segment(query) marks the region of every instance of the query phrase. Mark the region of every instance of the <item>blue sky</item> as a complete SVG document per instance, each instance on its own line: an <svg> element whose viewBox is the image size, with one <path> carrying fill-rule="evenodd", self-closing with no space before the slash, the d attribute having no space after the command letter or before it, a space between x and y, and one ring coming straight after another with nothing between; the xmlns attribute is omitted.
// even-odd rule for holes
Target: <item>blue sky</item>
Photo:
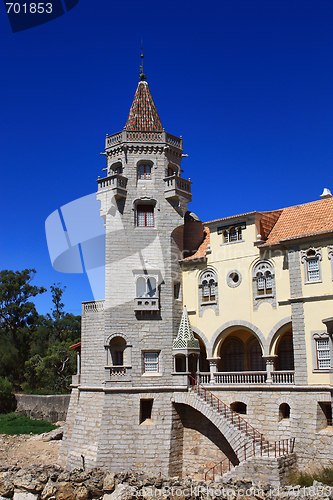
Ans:
<svg viewBox="0 0 333 500"><path fill-rule="evenodd" d="M184 152L190 156L183 160L184 177L192 179L193 200L190 207L203 221L254 210L269 210L319 199L324 187L333 188L333 60L333 2L329 0L282 0L156 1L80 0L75 8L52 22L18 33L11 32L4 5L0 6L1 68L0 128L1 194L1 268L19 270L32 267L38 271L34 283L48 287L55 282L67 286L64 299L67 311L80 315L81 301L93 299L86 275L58 273L52 269L45 238L44 219L61 206L96 190L96 180L105 166L105 158L98 154L104 150L105 135L120 131L124 127L138 82L141 38L144 43L144 69L164 128L170 133L184 136ZM39 312L46 313L51 306L51 297L48 293L36 300Z"/></svg>

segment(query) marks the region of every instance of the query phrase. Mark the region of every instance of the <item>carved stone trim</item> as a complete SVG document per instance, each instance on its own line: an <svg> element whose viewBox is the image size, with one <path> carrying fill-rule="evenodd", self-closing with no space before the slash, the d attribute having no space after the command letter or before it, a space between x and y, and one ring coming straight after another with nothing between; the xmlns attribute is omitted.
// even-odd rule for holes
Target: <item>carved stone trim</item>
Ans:
<svg viewBox="0 0 333 500"><path fill-rule="evenodd" d="M301 262L303 263L310 258L318 258L321 262L322 260L322 251L321 247L311 247L306 250L301 250ZM313 251L314 253L314 255L308 255L309 251Z"/></svg>
<svg viewBox="0 0 333 500"><path fill-rule="evenodd" d="M231 270L227 275L226 279L228 287L234 288L238 287L241 283L242 281L242 277L241 273L237 270Z"/></svg>

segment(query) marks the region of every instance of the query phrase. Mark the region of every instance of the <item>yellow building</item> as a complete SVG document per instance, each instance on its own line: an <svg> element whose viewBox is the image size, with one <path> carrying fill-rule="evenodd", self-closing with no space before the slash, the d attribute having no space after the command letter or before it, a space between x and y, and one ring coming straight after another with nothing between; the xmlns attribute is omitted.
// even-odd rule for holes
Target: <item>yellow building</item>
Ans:
<svg viewBox="0 0 333 500"><path fill-rule="evenodd" d="M296 449L303 465L318 460L328 463L333 457L332 397L333 391L332 339L333 329L333 196L325 189L321 200L269 212L251 212L214 220L204 224L202 243L182 260L183 274L183 297L194 334L200 343L200 361L198 380L239 413L247 415L245 419L271 439L281 439L288 436L296 436ZM187 240L191 242L190 233L197 237L201 224L193 214L187 226ZM193 364L188 358L188 370L193 371Z"/></svg>

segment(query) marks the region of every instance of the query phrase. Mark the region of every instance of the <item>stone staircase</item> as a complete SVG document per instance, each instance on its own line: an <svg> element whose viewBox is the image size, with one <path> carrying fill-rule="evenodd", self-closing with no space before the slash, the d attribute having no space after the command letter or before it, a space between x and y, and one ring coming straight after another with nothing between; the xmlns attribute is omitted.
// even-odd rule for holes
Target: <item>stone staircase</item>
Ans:
<svg viewBox="0 0 333 500"><path fill-rule="evenodd" d="M220 431L228 441L235 454L233 459L227 458L215 465L205 473L205 479L222 475L225 480L229 475L241 479L251 478L261 480L265 477L269 477L273 485L282 485L285 468L295 463L295 455L293 454L295 439L291 438L273 442L269 442L263 435L215 395L190 376L192 384L187 393L179 394L176 402L190 405L205 415Z"/></svg>

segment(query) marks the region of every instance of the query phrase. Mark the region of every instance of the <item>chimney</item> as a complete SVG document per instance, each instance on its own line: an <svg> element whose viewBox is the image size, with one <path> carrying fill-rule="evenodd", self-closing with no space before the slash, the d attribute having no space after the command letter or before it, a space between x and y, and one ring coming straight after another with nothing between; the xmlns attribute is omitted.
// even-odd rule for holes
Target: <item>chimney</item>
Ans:
<svg viewBox="0 0 333 500"><path fill-rule="evenodd" d="M333 196L331 192L328 188L324 188L323 193L319 196L323 199L330 198Z"/></svg>

